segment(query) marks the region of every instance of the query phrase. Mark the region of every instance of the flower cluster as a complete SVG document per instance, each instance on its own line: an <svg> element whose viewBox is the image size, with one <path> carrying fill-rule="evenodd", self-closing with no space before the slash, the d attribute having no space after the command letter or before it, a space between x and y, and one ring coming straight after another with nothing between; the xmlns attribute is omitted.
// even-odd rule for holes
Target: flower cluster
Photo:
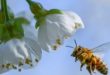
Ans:
<svg viewBox="0 0 110 75"><path fill-rule="evenodd" d="M12 69L16 69L20 71L22 70L20 69L30 68L36 65L41 58L42 54L42 50L48 51L52 50L56 50L59 46L63 44L64 40L68 37L72 36L76 31L77 29L84 28L84 25L82 21L79 16L75 13L71 11L72 12L57 10L59 9L54 9L48 10L44 9L40 3L34 2L30 0L26 0L29 5L30 9L31 10L35 20L36 20L36 23L33 27L30 22L32 21L28 21L26 18L22 17L15 17L13 13L6 9L6 0L1 0L1 5L2 9L0 12L0 73L3 73L8 71Z"/></svg>

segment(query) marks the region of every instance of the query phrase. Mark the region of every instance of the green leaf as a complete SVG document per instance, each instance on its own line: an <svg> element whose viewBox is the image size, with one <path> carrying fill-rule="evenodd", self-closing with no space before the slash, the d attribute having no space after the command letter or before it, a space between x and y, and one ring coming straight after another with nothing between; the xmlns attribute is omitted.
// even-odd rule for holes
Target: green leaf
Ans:
<svg viewBox="0 0 110 75"><path fill-rule="evenodd" d="M23 25L16 24L12 26L13 28L12 35L13 33L14 38L19 38L19 39L23 37L24 36L24 32L22 26Z"/></svg>
<svg viewBox="0 0 110 75"><path fill-rule="evenodd" d="M8 31L6 26L2 24L0 24L0 40L1 42L5 42L9 40L11 38L9 32L10 31Z"/></svg>
<svg viewBox="0 0 110 75"><path fill-rule="evenodd" d="M22 17L19 17L14 19L14 23L18 25L26 24L30 24L30 23L26 18Z"/></svg>

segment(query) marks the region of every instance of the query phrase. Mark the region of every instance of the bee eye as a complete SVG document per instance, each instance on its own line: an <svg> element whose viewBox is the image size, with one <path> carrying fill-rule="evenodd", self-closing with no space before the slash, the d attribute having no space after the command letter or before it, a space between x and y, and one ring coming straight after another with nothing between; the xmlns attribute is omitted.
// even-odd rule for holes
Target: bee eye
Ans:
<svg viewBox="0 0 110 75"><path fill-rule="evenodd" d="M81 47L80 48L79 46L78 51L81 51Z"/></svg>

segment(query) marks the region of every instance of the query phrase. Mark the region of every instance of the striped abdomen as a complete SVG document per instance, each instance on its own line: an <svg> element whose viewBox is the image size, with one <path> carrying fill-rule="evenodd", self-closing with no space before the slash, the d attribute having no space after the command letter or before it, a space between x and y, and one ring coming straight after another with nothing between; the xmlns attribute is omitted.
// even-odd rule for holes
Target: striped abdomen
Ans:
<svg viewBox="0 0 110 75"><path fill-rule="evenodd" d="M105 64L101 61L99 61L98 63L97 61L96 69L101 73L105 75L109 74L108 73L108 69Z"/></svg>

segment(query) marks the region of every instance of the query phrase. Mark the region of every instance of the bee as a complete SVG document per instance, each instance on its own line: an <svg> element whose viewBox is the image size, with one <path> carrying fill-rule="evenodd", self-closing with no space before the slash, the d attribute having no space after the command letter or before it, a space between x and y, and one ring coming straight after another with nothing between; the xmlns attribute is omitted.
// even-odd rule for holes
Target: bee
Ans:
<svg viewBox="0 0 110 75"><path fill-rule="evenodd" d="M102 51L102 53L108 50L110 46L110 42L106 43L103 44L96 47L92 49L86 48L79 45L78 47L76 42L75 40L75 44L76 46L74 50L71 55L71 56L75 58L75 62L79 60L81 63L80 69L82 72L82 68L85 64L86 66L87 71L91 74L90 75L92 75L93 72L94 74L95 70L96 70L100 72L101 74L106 75L108 74L108 68L107 67L102 60L100 56L99 58L99 55ZM68 47L70 47L69 45ZM71 48L73 48L72 46Z"/></svg>

